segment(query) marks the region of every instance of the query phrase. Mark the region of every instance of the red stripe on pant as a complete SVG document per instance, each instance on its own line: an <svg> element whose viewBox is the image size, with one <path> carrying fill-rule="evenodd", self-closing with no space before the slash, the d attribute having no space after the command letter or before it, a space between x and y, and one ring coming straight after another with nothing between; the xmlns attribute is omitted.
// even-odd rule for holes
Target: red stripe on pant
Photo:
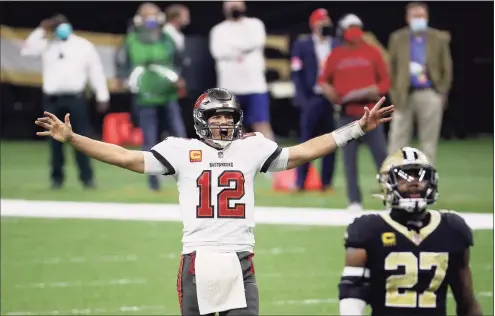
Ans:
<svg viewBox="0 0 495 316"><path fill-rule="evenodd" d="M184 261L185 259L183 254L181 257L178 273L177 280L177 291L179 303L179 305L182 315L182 295L183 297L182 290L182 275L183 271Z"/></svg>
<svg viewBox="0 0 495 316"><path fill-rule="evenodd" d="M250 263L250 273L254 275L255 274L255 270L253 260L252 260L254 256L254 253L252 253L248 256L248 260Z"/></svg>

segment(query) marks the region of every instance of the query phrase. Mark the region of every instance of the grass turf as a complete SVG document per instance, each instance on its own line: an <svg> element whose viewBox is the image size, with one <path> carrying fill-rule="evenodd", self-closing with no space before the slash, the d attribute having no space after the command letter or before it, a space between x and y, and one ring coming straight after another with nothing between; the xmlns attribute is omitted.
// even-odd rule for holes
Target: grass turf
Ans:
<svg viewBox="0 0 495 316"><path fill-rule="evenodd" d="M180 249L181 227L180 223L83 220L59 220L2 218L1 228L2 250L1 274L2 315L14 312L29 312L46 315L57 311L63 315L78 314L179 314L178 302L175 288ZM341 245L344 227L316 227L257 225L257 242L255 261L257 280L260 291L260 314L265 315L338 315L337 286L343 266L344 249ZM493 315L493 260L493 248L492 231L475 231L476 245L472 252L472 267L476 293L486 315ZM456 310L451 297L448 305L451 315Z"/></svg>
<svg viewBox="0 0 495 316"><path fill-rule="evenodd" d="M180 252L181 225L177 223L87 220L1 218L1 315L18 312L40 314L179 314L175 289L175 284ZM344 227L327 227L258 225L255 262L260 293L261 314L268 315L336 315L338 310L336 285L342 269L344 249L341 245ZM161 193L148 192L145 177L99 163L94 163L99 187L97 191L84 191L78 182L72 151L66 156L68 178L64 189L60 191L49 191L48 147L43 143L23 143L1 142L1 180L2 198L49 200L177 203L177 195L174 182L168 181ZM437 207L474 212L493 212L493 143L492 139L440 143L438 158L441 197ZM275 193L270 191L271 182L263 176L257 178L256 200L258 205L277 206L342 208L346 206L345 187L341 163L339 159L335 181L336 192L332 195L318 193L302 194ZM486 315L493 314L493 231L475 231L475 246L472 252L472 267L476 293ZM380 202L368 197L377 190L370 154L364 146L358 161L365 208L381 209ZM449 299L449 312L454 314L454 304Z"/></svg>
<svg viewBox="0 0 495 316"><path fill-rule="evenodd" d="M94 166L96 178L99 188L95 191L85 191L81 189L75 165L73 151L66 147L66 187L61 191L50 191L49 148L45 142L23 143L1 142L1 186L3 198L46 200L115 202L177 203L178 197L175 182L171 179L165 181L163 190L157 194L147 189L147 177L95 161ZM462 141L442 142L439 147L437 168L440 175L440 199L435 207L462 211L479 212L493 212L493 138ZM271 181L262 175L258 176L255 184L257 205L306 207L343 208L347 206L346 190L341 157L337 161L336 172L334 181L335 193L331 195L319 193L295 194L280 193L271 191ZM380 201L372 198L371 194L378 193L378 186L375 177L376 173L371 156L366 146L362 146L359 156L359 174L364 207L368 209L379 209L383 207Z"/></svg>

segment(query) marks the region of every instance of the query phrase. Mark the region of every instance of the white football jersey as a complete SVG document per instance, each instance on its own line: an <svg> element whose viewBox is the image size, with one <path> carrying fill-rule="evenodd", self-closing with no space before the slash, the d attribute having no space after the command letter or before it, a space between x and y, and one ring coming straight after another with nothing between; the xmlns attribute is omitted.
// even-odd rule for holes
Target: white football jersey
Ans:
<svg viewBox="0 0 495 316"><path fill-rule="evenodd" d="M167 167L176 180L179 192L179 202L183 220L183 254L190 253L200 248L208 248L220 252L254 251L254 179L258 172L266 172L271 164L278 156L282 150L276 143L266 138L259 133L251 133L235 141L224 150L216 149L199 140L170 137L153 147L151 151L160 162Z"/></svg>

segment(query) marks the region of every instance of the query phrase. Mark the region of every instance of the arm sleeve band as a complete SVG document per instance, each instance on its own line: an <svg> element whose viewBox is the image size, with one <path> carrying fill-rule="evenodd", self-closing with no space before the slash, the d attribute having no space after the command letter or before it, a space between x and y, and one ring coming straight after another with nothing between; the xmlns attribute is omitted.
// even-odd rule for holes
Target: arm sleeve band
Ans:
<svg viewBox="0 0 495 316"><path fill-rule="evenodd" d="M273 172L282 171L287 169L289 155L289 151L287 148L283 148L276 159L271 163L268 169L268 171Z"/></svg>
<svg viewBox="0 0 495 316"><path fill-rule="evenodd" d="M338 147L342 147L346 145L349 141L356 139L364 135L365 134L362 129L359 123L359 121L354 121L336 130L331 133Z"/></svg>
<svg viewBox="0 0 495 316"><path fill-rule="evenodd" d="M169 170L168 169L165 165L158 160L152 153L148 151L143 151L144 157L144 172L145 174L154 175L160 175L167 174Z"/></svg>
<svg viewBox="0 0 495 316"><path fill-rule="evenodd" d="M356 316L360 316L364 314L364 311L366 306L366 302L359 299L350 298L341 300L340 301L339 307L340 311L340 315Z"/></svg>

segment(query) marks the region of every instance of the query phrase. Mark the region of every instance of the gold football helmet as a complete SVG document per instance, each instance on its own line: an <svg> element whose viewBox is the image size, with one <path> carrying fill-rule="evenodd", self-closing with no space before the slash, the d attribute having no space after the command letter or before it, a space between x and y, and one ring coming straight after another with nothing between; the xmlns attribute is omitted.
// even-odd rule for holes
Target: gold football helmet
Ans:
<svg viewBox="0 0 495 316"><path fill-rule="evenodd" d="M421 212L425 210L427 205L435 203L438 198L438 174L435 168L429 162L425 154L416 148L408 147L404 147L387 157L381 167L377 179L382 189L382 198L385 206L396 209L401 209L410 212Z"/></svg>

